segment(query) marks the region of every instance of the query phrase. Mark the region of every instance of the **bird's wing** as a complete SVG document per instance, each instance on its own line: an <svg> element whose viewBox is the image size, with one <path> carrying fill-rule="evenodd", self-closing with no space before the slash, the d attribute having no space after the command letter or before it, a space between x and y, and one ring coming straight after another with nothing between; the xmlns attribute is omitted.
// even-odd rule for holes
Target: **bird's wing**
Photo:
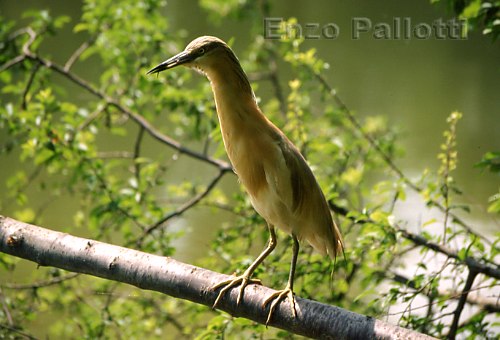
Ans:
<svg viewBox="0 0 500 340"><path fill-rule="evenodd" d="M283 204L287 207L290 214L292 214L295 225L289 227L300 238L305 239L317 250L323 254L328 253L333 259L342 247L342 241L340 232L333 220L326 200L308 164L295 146L284 136L278 141L277 145L280 151L280 156L275 164L273 173L274 185L276 191L280 197ZM266 168L266 177L268 172Z"/></svg>
<svg viewBox="0 0 500 340"><path fill-rule="evenodd" d="M287 194L288 199L284 202L288 207L292 213L296 213L300 211L304 208L304 203L309 199L317 185L316 181L306 161L297 149L285 136L278 144L283 162L284 163L280 165L285 167L288 173L287 177L281 177L278 181L278 192L282 192Z"/></svg>

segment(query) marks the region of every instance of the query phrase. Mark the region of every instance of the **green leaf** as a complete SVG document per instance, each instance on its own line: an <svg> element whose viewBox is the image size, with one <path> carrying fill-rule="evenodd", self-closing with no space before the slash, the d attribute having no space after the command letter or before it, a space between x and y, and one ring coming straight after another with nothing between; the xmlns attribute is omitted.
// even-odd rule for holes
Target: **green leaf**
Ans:
<svg viewBox="0 0 500 340"><path fill-rule="evenodd" d="M457 253L458 258L462 261L464 261L468 256L468 248L461 248Z"/></svg>
<svg viewBox="0 0 500 340"><path fill-rule="evenodd" d="M35 164L38 165L46 163L54 157L55 155L54 151L47 148L42 148L44 149L39 150L36 154L34 161Z"/></svg>
<svg viewBox="0 0 500 340"><path fill-rule="evenodd" d="M480 162L477 163L473 166L480 168L487 169L491 172L500 174L500 152L487 152L483 157Z"/></svg>

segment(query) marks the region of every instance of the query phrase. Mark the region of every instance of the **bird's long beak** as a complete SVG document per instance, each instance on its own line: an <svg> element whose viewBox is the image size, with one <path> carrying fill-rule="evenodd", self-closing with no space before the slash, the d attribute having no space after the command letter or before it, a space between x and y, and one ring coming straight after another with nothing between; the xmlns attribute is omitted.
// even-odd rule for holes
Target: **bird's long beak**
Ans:
<svg viewBox="0 0 500 340"><path fill-rule="evenodd" d="M190 53L185 51L183 51L163 62L147 72L147 74L158 73L171 68L187 63L193 60L194 60L194 55Z"/></svg>

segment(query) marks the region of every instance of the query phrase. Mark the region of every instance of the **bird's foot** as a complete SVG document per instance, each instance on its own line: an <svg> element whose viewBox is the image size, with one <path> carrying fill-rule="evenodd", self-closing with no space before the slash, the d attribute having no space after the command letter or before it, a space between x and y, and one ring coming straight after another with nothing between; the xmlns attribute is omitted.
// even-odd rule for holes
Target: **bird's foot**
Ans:
<svg viewBox="0 0 500 340"><path fill-rule="evenodd" d="M297 316L296 312L295 303L295 299L293 291L288 285L285 289L278 291L274 293L264 301L263 306L264 309L272 301L273 301L270 307L270 310L266 322L266 327L271 319L273 313L275 309L281 300L288 298L293 317L295 318Z"/></svg>
<svg viewBox="0 0 500 340"><path fill-rule="evenodd" d="M222 287L224 287L220 291L212 307L212 308L216 308L217 305L223 295L233 287L239 284L239 292L237 300L237 305L239 304L242 298L244 289L247 285L252 284L261 284L261 281L257 279L252 279L246 274L242 274L244 275L237 276L231 279L226 280L218 283L210 289L214 291Z"/></svg>

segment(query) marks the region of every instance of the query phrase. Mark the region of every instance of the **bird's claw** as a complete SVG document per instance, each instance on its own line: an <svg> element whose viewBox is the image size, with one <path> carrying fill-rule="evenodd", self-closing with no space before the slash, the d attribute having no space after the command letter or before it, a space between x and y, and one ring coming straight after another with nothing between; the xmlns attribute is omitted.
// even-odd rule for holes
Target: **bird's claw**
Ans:
<svg viewBox="0 0 500 340"><path fill-rule="evenodd" d="M261 281L257 279L252 279L248 276L243 274L243 275L230 279L221 282L210 288L214 291L224 286L219 293L212 307L214 309L215 309L223 295L233 287L240 284L239 292L237 299L237 304L238 306L242 298L244 289L247 285L252 284L261 284Z"/></svg>
<svg viewBox="0 0 500 340"><path fill-rule="evenodd" d="M274 293L269 297L265 300L262 306L265 308L273 300L274 300L271 305L269 313L266 322L266 327L271 319L273 313L275 309L282 299L288 298L293 317L296 318L297 314L295 304L295 299L293 291L291 288L288 287L284 289Z"/></svg>

